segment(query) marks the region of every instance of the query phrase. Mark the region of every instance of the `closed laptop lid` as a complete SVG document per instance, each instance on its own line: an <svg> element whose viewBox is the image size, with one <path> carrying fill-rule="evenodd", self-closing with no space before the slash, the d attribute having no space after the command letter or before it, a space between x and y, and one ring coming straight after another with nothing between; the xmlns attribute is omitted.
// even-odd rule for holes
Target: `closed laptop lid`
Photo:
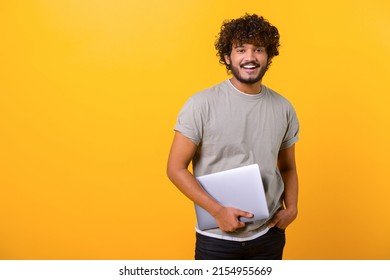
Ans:
<svg viewBox="0 0 390 280"><path fill-rule="evenodd" d="M246 222L251 222L265 219L269 217L269 213L259 167L257 164L254 164L197 177L196 178L205 191L221 204L225 206L234 207L254 214L253 218L240 218L241 221ZM195 209L198 227L200 230L204 230L218 227L218 226L214 218L204 209L195 203Z"/></svg>

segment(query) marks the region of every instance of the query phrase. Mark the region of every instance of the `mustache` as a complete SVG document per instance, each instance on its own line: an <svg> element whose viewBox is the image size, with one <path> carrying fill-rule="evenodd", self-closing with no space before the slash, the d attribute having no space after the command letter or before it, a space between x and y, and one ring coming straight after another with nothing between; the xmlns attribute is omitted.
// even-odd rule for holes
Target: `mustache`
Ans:
<svg viewBox="0 0 390 280"><path fill-rule="evenodd" d="M240 63L240 67L242 67L250 65L257 67L255 68L262 66L258 63L253 61L254 62L248 62L241 64Z"/></svg>

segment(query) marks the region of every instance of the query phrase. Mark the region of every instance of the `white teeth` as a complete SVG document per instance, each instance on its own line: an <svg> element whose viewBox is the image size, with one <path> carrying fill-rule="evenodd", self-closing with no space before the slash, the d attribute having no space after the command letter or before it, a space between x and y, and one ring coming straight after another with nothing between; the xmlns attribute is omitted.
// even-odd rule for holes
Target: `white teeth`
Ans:
<svg viewBox="0 0 390 280"><path fill-rule="evenodd" d="M253 65L246 65L244 66L243 67L243 68L248 69L253 69L256 67Z"/></svg>

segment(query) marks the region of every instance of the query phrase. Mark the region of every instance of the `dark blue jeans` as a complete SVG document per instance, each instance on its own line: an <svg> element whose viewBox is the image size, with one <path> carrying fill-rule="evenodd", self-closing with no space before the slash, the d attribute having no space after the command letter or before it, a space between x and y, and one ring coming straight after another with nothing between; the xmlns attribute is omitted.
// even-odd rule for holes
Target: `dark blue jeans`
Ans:
<svg viewBox="0 0 390 280"><path fill-rule="evenodd" d="M196 237L195 260L281 260L286 240L285 237L285 231L275 227L270 229L267 233L253 240L243 242L224 240L210 237L197 233L196 232Z"/></svg>

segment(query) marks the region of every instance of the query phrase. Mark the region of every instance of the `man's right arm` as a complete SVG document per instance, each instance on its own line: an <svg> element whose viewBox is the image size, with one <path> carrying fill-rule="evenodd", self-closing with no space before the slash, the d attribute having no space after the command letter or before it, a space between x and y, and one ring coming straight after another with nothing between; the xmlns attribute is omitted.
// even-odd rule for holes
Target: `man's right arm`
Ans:
<svg viewBox="0 0 390 280"><path fill-rule="evenodd" d="M185 195L194 202L206 210L215 218L218 225L222 231L231 232L237 229L245 226L245 223L239 221L239 217L244 217L251 218L252 214L235 208L222 206L203 190L196 179L188 169L188 167L195 154L197 147L192 141L180 133L176 131L169 155L167 167L167 175L174 185Z"/></svg>

